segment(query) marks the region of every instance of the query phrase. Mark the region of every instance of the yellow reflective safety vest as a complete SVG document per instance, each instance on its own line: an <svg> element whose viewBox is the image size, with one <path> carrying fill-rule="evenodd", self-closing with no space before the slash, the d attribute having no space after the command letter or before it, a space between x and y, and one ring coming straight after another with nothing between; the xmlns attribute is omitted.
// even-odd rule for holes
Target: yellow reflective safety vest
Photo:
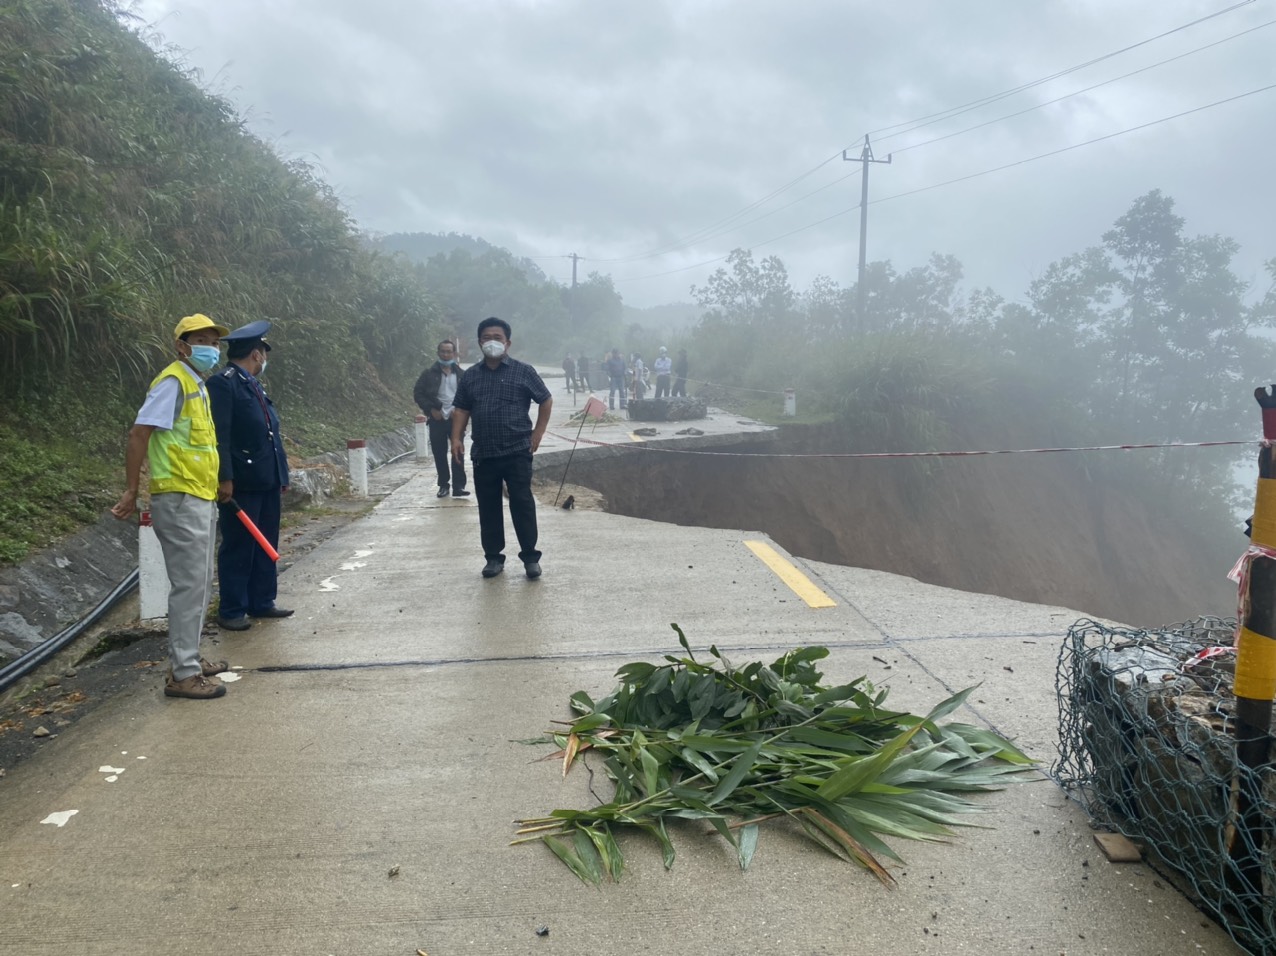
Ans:
<svg viewBox="0 0 1276 956"><path fill-rule="evenodd" d="M151 384L152 389L167 377L175 378L183 395L183 403L171 429L152 431L148 446L151 494L174 492L183 493L207 500L215 500L217 494L219 462L215 431L206 389L181 360L172 363L157 375Z"/></svg>

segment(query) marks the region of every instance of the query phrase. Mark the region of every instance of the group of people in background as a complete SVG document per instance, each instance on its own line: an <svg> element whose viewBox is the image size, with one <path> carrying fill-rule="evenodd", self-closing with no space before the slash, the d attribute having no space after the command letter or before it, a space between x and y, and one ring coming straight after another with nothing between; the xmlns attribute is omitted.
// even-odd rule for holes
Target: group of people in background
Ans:
<svg viewBox="0 0 1276 956"><path fill-rule="evenodd" d="M574 391L582 389L587 390L591 389L590 379L591 363L588 357L582 354L577 361L569 351L563 361L562 366L565 376L568 391Z"/></svg>
<svg viewBox="0 0 1276 956"><path fill-rule="evenodd" d="M667 347L660 345L657 357L648 369L640 353L632 352L627 360L618 349L614 349L602 360L601 369L607 379L609 408L615 410L618 396L620 409L627 409L629 398L643 400L650 385L650 373L654 372L656 381L654 397L658 399L685 397L688 367L686 349L679 349L676 359L670 357ZM589 374L590 364L588 358L582 355L578 360L569 352L562 363L568 392L580 389L593 391Z"/></svg>

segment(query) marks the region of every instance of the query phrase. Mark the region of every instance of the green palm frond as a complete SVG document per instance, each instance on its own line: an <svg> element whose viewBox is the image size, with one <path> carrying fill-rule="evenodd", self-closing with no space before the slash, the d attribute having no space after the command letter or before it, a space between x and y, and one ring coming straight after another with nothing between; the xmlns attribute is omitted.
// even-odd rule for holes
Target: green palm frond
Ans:
<svg viewBox="0 0 1276 956"><path fill-rule="evenodd" d="M616 672L621 684L597 703L583 690L571 695L570 705L578 715L568 733L550 732L565 774L581 753L597 752L616 790L611 801L587 810L556 810L546 817L521 820L516 843L543 841L583 882L598 885L605 876L618 881L625 865L613 829L633 826L654 836L669 868L675 856L665 823L671 819L703 820L735 847L741 868L748 868L756 847L759 823L783 818L797 823L820 847L870 871L887 886L895 883L882 860L900 860L885 838L943 842L981 810L964 794L997 788L1022 776L1034 762L1003 738L987 730L962 723L937 723L963 705L973 687L938 703L925 717L884 709L886 693L863 678L835 687L824 687L814 663L829 655L825 647L799 647L768 665L755 662L736 668L713 646L711 665L696 660L681 629L674 625L686 657L666 656L663 666L641 661L625 664Z"/></svg>

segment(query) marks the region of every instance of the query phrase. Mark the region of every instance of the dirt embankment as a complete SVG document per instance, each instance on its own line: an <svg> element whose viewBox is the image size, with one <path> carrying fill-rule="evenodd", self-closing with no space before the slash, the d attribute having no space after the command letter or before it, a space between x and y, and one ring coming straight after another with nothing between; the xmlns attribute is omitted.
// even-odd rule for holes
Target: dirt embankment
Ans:
<svg viewBox="0 0 1276 956"><path fill-rule="evenodd" d="M1158 626L1204 614L1235 615L1236 589L1224 578L1230 566L1226 528L1208 542L1174 524L1169 509L1093 478L1082 455L1026 455L938 459L928 461L696 456L653 452L572 466L572 481L601 491L611 512L680 524L765 531L793 554L823 562L882 570L947 587L1072 608L1137 626ZM722 450L765 452L837 451L835 433L797 428L778 442ZM1234 548L1238 555L1247 542L1237 533Z"/></svg>

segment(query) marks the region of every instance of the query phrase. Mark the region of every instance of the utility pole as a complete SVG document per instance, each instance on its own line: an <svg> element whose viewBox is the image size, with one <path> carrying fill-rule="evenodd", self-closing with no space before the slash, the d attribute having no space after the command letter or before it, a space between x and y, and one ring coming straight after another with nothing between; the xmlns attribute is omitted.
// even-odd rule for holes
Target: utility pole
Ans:
<svg viewBox="0 0 1276 956"><path fill-rule="evenodd" d="M582 258L574 252L568 256L572 261L572 273L571 292L569 298L569 320L572 334L576 333L576 305L577 269L578 261Z"/></svg>
<svg viewBox="0 0 1276 956"><path fill-rule="evenodd" d="M847 150L843 150L843 161L856 161L862 163L862 184L860 210L860 227L857 284L857 317L862 330L865 320L865 307L866 291L865 284L869 168L872 163L891 164L891 153L884 161L874 158L868 135L866 133L861 153L858 157L847 155Z"/></svg>

